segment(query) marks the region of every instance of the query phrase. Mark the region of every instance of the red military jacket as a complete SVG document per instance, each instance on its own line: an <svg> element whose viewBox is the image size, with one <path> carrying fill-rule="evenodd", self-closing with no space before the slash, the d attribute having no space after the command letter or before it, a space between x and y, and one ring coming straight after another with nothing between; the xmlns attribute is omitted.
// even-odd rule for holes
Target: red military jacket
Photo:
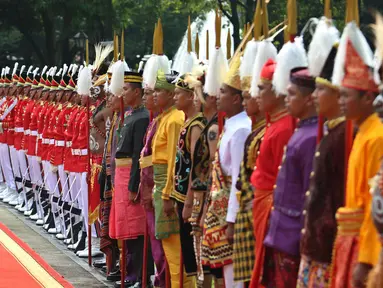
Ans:
<svg viewBox="0 0 383 288"><path fill-rule="evenodd" d="M38 136L38 127L40 114L42 110L45 106L45 102L41 100L37 102L36 103L33 108L29 125L30 134L29 137L29 142L27 154L32 156L36 156L39 137Z"/></svg>
<svg viewBox="0 0 383 288"><path fill-rule="evenodd" d="M47 110L46 113L44 120L44 127L42 135L43 141L45 140L45 145L43 145L43 149L41 157L42 160L49 161L51 147L54 146L54 141L52 136L51 138L51 132L54 126L55 126L57 111L61 104L59 104L51 103L51 104Z"/></svg>
<svg viewBox="0 0 383 288"><path fill-rule="evenodd" d="M3 121L1 121L3 126L3 133L0 134L0 143L7 143L7 128L5 126ZM0 106L0 118L3 115L8 106L8 102L7 98L3 99L0 101L2 102Z"/></svg>
<svg viewBox="0 0 383 288"><path fill-rule="evenodd" d="M75 125L78 120L80 112L81 112L81 107L77 106L73 106L73 108L71 114L70 114L67 127L64 132L65 137L66 145L64 153L64 170L70 172L75 172L74 166L76 166L74 160L74 158L72 154L72 141L74 133Z"/></svg>
<svg viewBox="0 0 383 288"><path fill-rule="evenodd" d="M73 168L74 168L74 172L82 173L87 171L87 155L85 155L87 147L87 135L86 126L88 118L85 116L87 115L85 107L81 107L75 123L73 136L72 139L72 155L74 160L76 164Z"/></svg>
<svg viewBox="0 0 383 288"><path fill-rule="evenodd" d="M7 138L6 136L7 143L10 147L14 145L14 134L15 122L14 124L15 118L15 111L18 101L17 97L8 97L7 103L7 107L4 113L8 113L6 117L4 118L3 123L3 128L6 128L7 132Z"/></svg>
<svg viewBox="0 0 383 288"><path fill-rule="evenodd" d="M43 139L43 132L45 128L45 121L46 115L49 109L53 108L53 104L49 102L44 102L43 107L41 110L39 115L38 116L38 135L37 150L36 155L41 158L44 150L46 148L45 139Z"/></svg>
<svg viewBox="0 0 383 288"><path fill-rule="evenodd" d="M54 129L50 131L51 136L54 140L55 144L50 151L50 163L55 166L62 165L64 162L64 156L66 143L65 140L65 131L68 125L70 115L73 110L73 105L70 103L66 103L62 105L62 109L58 109L58 113L56 117L56 121Z"/></svg>
<svg viewBox="0 0 383 288"><path fill-rule="evenodd" d="M36 101L30 98L25 110L23 118L23 122L24 134L23 140L21 145L22 147L21 148L26 152L30 151L29 150L30 134L30 125L31 121L32 113L36 104Z"/></svg>
<svg viewBox="0 0 383 288"><path fill-rule="evenodd" d="M18 103L15 108L15 123L14 142L14 146L16 150L21 150L22 148L22 143L24 135L23 118L26 107L29 103L29 99L26 97L20 97Z"/></svg>

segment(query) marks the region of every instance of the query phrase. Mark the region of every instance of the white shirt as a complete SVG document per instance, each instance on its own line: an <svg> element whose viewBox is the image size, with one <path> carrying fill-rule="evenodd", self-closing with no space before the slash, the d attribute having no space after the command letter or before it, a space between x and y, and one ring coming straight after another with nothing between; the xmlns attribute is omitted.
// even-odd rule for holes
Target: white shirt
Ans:
<svg viewBox="0 0 383 288"><path fill-rule="evenodd" d="M236 192L237 192L236 185L240 170L240 165L244 155L244 145L247 138L251 131L252 122L245 112L242 112L226 120L223 135L221 139L219 150L220 162L223 172L227 176L231 176L232 180L226 220L228 222L235 223L237 213L239 209L239 203L237 199Z"/></svg>

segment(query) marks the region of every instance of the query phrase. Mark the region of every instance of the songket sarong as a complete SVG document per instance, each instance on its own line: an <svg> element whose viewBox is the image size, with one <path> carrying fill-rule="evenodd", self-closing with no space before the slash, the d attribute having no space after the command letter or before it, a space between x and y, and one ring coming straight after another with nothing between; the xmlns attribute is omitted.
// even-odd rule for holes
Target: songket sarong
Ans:
<svg viewBox="0 0 383 288"><path fill-rule="evenodd" d="M269 191L255 190L254 194L253 209L253 222L255 242L255 260L253 272L250 287L264 287L260 284L263 273L265 255L265 247L263 243L267 232L269 216L270 214L273 202L273 191Z"/></svg>
<svg viewBox="0 0 383 288"><path fill-rule="evenodd" d="M310 260L307 256L303 255L301 261L298 276L297 288L326 288L330 287L331 271L331 263L322 263L315 261Z"/></svg>
<svg viewBox="0 0 383 288"><path fill-rule="evenodd" d="M219 149L217 149L215 160L212 171L212 186L209 197L210 197L209 204L204 225L204 232L202 244L202 264L214 269L216 268L220 268L233 262L232 255L233 254L232 245L230 245L226 236L226 231L227 227L226 218L230 194L231 178L224 175L219 161Z"/></svg>
<svg viewBox="0 0 383 288"><path fill-rule="evenodd" d="M336 216L338 227L338 233L334 245L332 274L331 279L331 287L336 288L352 288L352 276L355 265L357 263L359 247L359 233L364 217L364 211L361 209L355 209L343 207L338 209Z"/></svg>
<svg viewBox="0 0 383 288"><path fill-rule="evenodd" d="M269 288L289 288L296 287L300 261L300 257L291 255L266 246L266 250L264 262L264 270L262 280L262 286Z"/></svg>
<svg viewBox="0 0 383 288"><path fill-rule="evenodd" d="M164 213L163 209L163 205L162 192L166 184L167 176L167 164L153 164L154 176L154 183L155 183L153 196L155 212L155 219L156 239L164 239L168 238L172 234L179 234L179 222L178 217L175 211L169 218Z"/></svg>
<svg viewBox="0 0 383 288"><path fill-rule="evenodd" d="M109 233L111 238L123 240L134 239L141 235L144 235L145 231L145 215L144 208L138 203L134 203L129 200L129 196L128 185L130 177L131 163L131 159L127 158L122 159L116 159L115 186L110 215L109 226L110 226Z"/></svg>

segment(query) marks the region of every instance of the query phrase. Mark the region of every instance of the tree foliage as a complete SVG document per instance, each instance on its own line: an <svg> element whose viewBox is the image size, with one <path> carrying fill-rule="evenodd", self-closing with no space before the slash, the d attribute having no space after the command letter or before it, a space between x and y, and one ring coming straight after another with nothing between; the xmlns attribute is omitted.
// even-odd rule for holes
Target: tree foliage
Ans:
<svg viewBox="0 0 383 288"><path fill-rule="evenodd" d="M27 64L44 65L60 65L64 62L73 62L74 57L80 48L74 45L73 36L80 31L84 31L88 36L91 45L101 41L110 41L113 37L113 31L125 30L125 55L130 66L134 66L138 61L137 55L141 56L151 52L154 25L158 17L162 19L164 30L164 46L165 52L170 58L174 55L181 41L187 26L187 16L191 16L192 20L210 10L218 7L230 19L234 26L233 36L235 45L239 45L241 30L244 24L252 21L255 8L256 0L91 0L25 0L21 1L9 0L3 0L0 9L0 66L11 65L17 59ZM311 17L320 17L323 13L323 0L298 0L298 25L300 31ZM360 0L361 29L369 33L369 25L373 20L371 9L383 11L383 1L369 0ZM286 0L270 0L268 6L270 28L283 21L286 14ZM340 30L344 27L345 0L334 0L332 4L332 13L337 26Z"/></svg>

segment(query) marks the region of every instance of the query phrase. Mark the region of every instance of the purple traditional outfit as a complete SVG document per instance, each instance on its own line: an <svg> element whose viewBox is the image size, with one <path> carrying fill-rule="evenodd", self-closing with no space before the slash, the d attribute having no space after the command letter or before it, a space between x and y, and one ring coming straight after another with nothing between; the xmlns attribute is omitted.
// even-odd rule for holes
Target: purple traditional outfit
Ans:
<svg viewBox="0 0 383 288"><path fill-rule="evenodd" d="M303 209L306 191L308 190L316 144L317 132L317 116L299 121L296 131L288 142L277 179L274 192L274 202L270 217L269 229L263 244L267 247L263 283L267 287L284 287L288 288L296 286L298 272L300 260L300 253L299 248L301 235L301 231L303 227Z"/></svg>
<svg viewBox="0 0 383 288"><path fill-rule="evenodd" d="M153 175L152 152L152 142L157 129L157 125L160 120L160 116L157 116L149 125L144 141L144 148L142 149L140 161L141 173L141 182L139 190L141 202L143 206L148 201L152 201L154 184ZM156 274L154 283L155 287L159 287L164 288L166 284L166 263L165 256L161 241L155 237L155 217L153 208L151 209L145 209L146 219L153 258L156 266Z"/></svg>

